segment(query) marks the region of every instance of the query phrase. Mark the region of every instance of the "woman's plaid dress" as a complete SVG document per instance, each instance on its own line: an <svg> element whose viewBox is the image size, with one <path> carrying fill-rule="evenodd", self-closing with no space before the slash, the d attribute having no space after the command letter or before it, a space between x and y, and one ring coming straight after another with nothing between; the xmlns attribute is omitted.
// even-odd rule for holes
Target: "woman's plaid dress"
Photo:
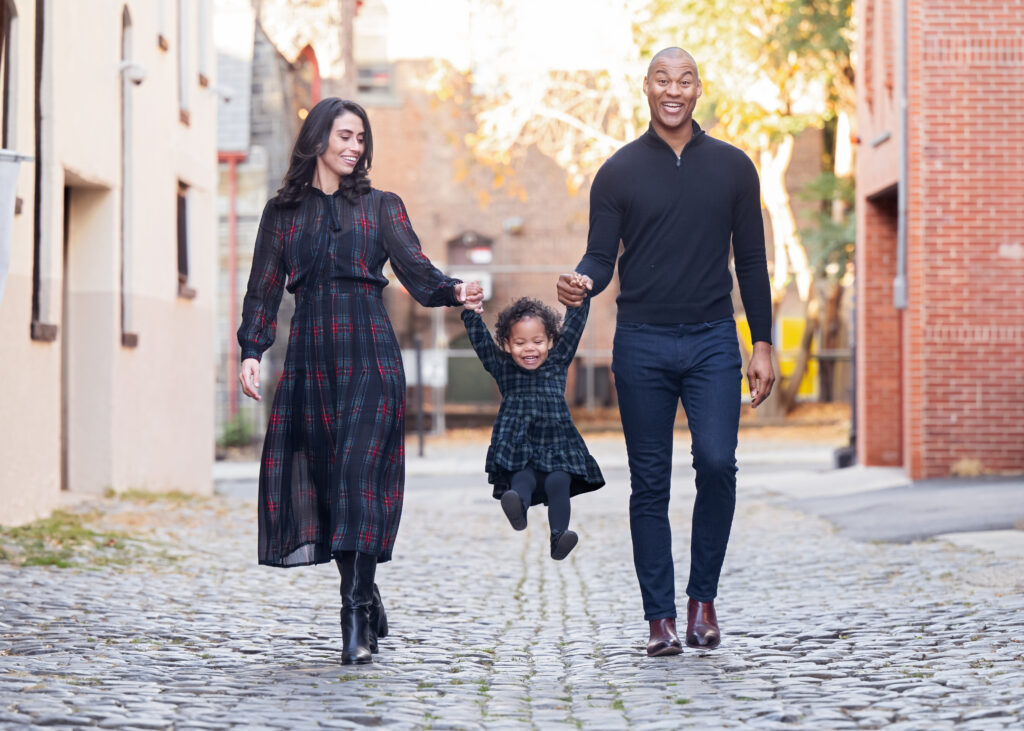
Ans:
<svg viewBox="0 0 1024 731"><path fill-rule="evenodd" d="M458 305L453 286L460 281L443 276L422 252L401 199L394 194L373 190L353 206L338 193L329 196L314 188L295 207L267 203L260 225L238 335L242 359L259 358L274 340L278 307L285 287L297 299L283 372L276 390L263 449L259 485L259 563L284 567L326 562L338 551L355 550L390 560L403 504L405 463L404 446L405 379L400 350L383 303L382 290L388 281L381 271L387 259L403 285L417 301L426 306Z"/></svg>
<svg viewBox="0 0 1024 731"><path fill-rule="evenodd" d="M563 471L571 474L570 495L595 490L604 485L602 473L575 426L564 396L568 369L572 361L587 319L589 304L589 298L578 308L567 308L561 335L540 367L532 371L520 367L508 353L498 347L479 315L471 310L463 310L462 316L470 341L484 367L495 378L503 399L494 425L485 465L495 498L499 499L508 490L512 474L528 467L544 472ZM548 502L542 487L534 492L532 504Z"/></svg>

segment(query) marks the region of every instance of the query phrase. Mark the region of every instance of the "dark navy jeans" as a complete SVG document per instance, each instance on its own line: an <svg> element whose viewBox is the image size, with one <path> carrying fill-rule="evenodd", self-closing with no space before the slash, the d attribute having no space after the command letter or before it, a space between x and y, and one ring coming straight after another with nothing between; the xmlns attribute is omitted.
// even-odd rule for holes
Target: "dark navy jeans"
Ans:
<svg viewBox="0 0 1024 731"><path fill-rule="evenodd" d="M670 491L674 419L681 398L691 434L693 463L696 474L696 496L692 520L689 580L686 595L704 603L715 598L735 508L737 439L741 397L741 360L735 323L732 317L707 323L678 325L658 325L618 322L613 347L613 370L627 450L631 478L630 521L635 565L647 620L676 617L674 571L668 510Z"/></svg>

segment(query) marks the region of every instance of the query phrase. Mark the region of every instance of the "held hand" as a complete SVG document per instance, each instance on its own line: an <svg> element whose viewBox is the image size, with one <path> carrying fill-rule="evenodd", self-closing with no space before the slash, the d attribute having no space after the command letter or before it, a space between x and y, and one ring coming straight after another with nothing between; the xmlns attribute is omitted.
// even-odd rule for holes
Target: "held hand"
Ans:
<svg viewBox="0 0 1024 731"><path fill-rule="evenodd" d="M582 287L589 291L593 289L593 280L588 276L574 271L572 280L575 287Z"/></svg>
<svg viewBox="0 0 1024 731"><path fill-rule="evenodd" d="M589 277L574 272L560 275L556 286L558 301L568 307L580 307L587 295L587 291L592 288L593 284Z"/></svg>
<svg viewBox="0 0 1024 731"><path fill-rule="evenodd" d="M260 384L260 361L252 358L248 358L242 361L239 377L243 393L247 396L257 401L262 401L261 396L258 391Z"/></svg>
<svg viewBox="0 0 1024 731"><path fill-rule="evenodd" d="M483 298L484 294L482 286L476 280L468 283L461 283L457 285L455 290L458 301L463 304L466 308L482 314L483 309Z"/></svg>
<svg viewBox="0 0 1024 731"><path fill-rule="evenodd" d="M771 393L775 379L771 357L771 346L768 342L758 341L753 344L753 351L747 371L748 384L751 396L751 408L757 408Z"/></svg>

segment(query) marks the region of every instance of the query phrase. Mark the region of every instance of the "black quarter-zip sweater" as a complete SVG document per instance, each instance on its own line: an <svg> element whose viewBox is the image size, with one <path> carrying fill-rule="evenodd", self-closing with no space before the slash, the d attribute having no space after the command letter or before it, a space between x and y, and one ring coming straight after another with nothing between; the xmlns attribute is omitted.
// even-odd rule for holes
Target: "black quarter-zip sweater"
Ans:
<svg viewBox="0 0 1024 731"><path fill-rule="evenodd" d="M747 155L738 148L709 136L693 121L693 136L679 157L651 126L644 135L623 147L601 166L591 187L590 222L587 251L576 270L594 280L593 295L605 289L612 277L621 239L623 250L619 263L620 294L617 299L619 321L664 324L708 322L733 315L729 254L731 242L740 292L753 341L771 342L771 301L757 170Z"/></svg>

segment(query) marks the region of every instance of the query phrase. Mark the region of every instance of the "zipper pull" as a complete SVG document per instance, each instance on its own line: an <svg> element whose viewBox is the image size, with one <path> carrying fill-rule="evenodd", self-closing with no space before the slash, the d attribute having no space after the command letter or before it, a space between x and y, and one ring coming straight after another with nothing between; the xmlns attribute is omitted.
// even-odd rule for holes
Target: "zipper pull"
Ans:
<svg viewBox="0 0 1024 731"><path fill-rule="evenodd" d="M676 161L676 166L678 169L681 165L681 155L678 155Z"/></svg>

